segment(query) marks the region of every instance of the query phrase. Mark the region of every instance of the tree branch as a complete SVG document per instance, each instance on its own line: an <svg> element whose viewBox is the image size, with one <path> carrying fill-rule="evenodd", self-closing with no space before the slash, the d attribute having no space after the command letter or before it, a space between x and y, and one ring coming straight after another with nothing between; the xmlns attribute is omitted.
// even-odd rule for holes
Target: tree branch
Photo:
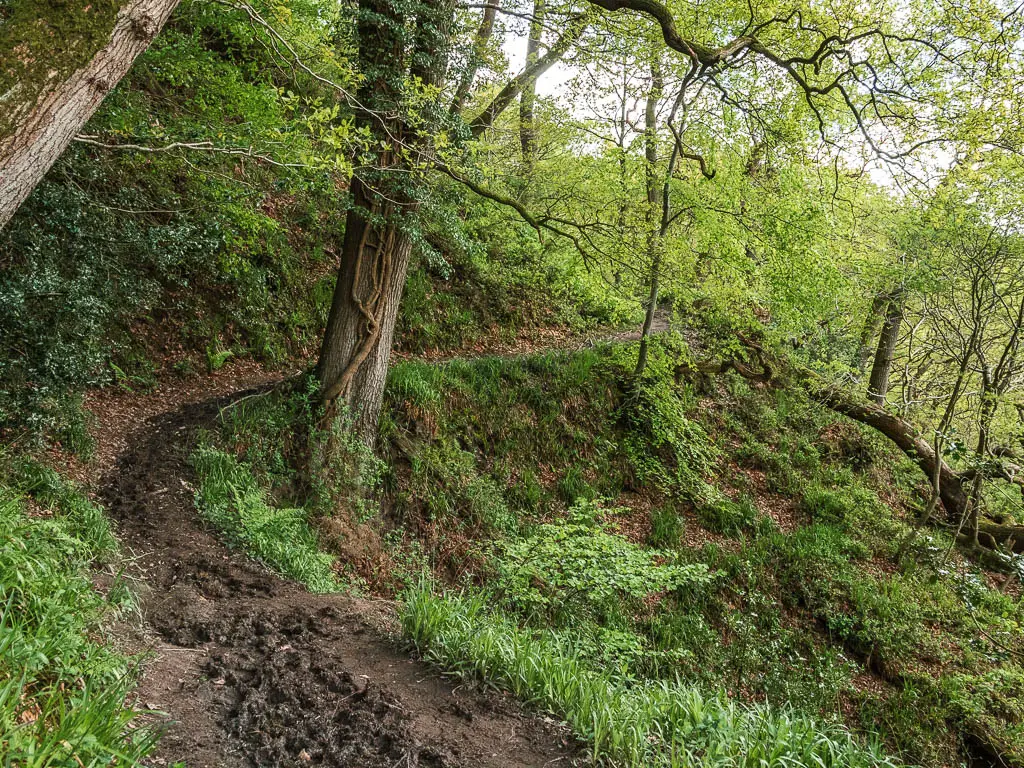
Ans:
<svg viewBox="0 0 1024 768"><path fill-rule="evenodd" d="M509 81L487 106L470 123L470 131L473 138L477 138L490 128L495 120L519 95L527 84L537 79L559 60L582 36L587 26L587 18L585 14L572 17L564 33L545 54L524 68L516 77Z"/></svg>

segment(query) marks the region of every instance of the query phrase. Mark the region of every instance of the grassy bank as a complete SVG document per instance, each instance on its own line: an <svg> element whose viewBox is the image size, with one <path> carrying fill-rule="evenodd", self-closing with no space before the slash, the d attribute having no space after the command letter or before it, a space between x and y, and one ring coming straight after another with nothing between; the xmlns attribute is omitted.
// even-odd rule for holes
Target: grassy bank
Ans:
<svg viewBox="0 0 1024 768"><path fill-rule="evenodd" d="M0 755L0 764L17 767L134 765L146 756L155 745L156 733L138 725L138 713L129 702L140 659L121 654L111 626L119 617L129 616L133 606L131 594L116 573L117 545L101 509L53 472L31 461L5 461L0 486Z"/></svg>

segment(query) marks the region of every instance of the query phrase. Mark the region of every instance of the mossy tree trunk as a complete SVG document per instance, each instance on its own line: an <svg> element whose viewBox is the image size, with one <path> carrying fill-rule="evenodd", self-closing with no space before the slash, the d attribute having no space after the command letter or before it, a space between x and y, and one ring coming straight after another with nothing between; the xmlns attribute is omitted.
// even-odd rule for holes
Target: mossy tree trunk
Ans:
<svg viewBox="0 0 1024 768"><path fill-rule="evenodd" d="M664 191L659 173L657 110L663 87L663 76L659 59L653 59L651 66L651 88L646 99L644 143L645 155L645 179L647 202L646 212L648 229L649 288L637 362L633 375L640 377L644 372L648 357L649 341L657 308L662 257L667 229L668 179L666 175Z"/></svg>
<svg viewBox="0 0 1024 768"><path fill-rule="evenodd" d="M179 0L69 0L17 0L0 10L0 128L0 228L6 224L108 94L126 74L137 57L147 49L176 6Z"/></svg>
<svg viewBox="0 0 1024 768"><path fill-rule="evenodd" d="M868 384L868 398L878 405L884 405L889 387L889 378L903 320L903 292L898 288L889 298L888 304Z"/></svg>

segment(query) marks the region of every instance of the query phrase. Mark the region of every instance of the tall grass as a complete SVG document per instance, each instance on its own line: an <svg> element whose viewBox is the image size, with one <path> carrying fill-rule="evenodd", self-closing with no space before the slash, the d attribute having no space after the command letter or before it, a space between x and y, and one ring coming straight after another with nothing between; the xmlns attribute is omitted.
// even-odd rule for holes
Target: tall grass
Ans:
<svg viewBox="0 0 1024 768"><path fill-rule="evenodd" d="M737 704L721 694L707 694L679 682L631 683L586 665L565 641L552 633L524 631L507 619L489 612L481 599L436 595L423 583L407 592L401 617L404 631L425 658L447 670L495 682L528 702L565 718L579 737L589 742L595 762L639 768L647 766L737 768L862 768L896 765L873 745L862 745L840 726L821 724L793 712Z"/></svg>
<svg viewBox="0 0 1024 768"><path fill-rule="evenodd" d="M313 592L322 593L338 591L344 587L333 571L334 558L318 549L317 535L308 523L306 510L300 508L277 508L270 503L264 490L247 466L232 455L207 445L199 447L191 458L200 480L197 505L202 515L224 534L230 544L241 547L279 572L304 584Z"/></svg>
<svg viewBox="0 0 1024 768"><path fill-rule="evenodd" d="M136 724L138 713L124 704L133 684L136 661L117 652L106 635L107 622L131 604L124 586L112 588L105 597L95 590L87 574L97 562L114 557L116 544L101 510L48 469L26 464L0 485L0 765L20 767L135 765L155 746L156 732ZM32 493L32 507L21 493Z"/></svg>

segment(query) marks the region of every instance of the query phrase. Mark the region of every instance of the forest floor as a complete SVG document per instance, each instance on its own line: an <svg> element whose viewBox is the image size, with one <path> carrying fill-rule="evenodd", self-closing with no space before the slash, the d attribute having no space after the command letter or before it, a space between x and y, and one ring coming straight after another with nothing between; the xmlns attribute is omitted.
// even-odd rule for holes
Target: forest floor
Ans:
<svg viewBox="0 0 1024 768"><path fill-rule="evenodd" d="M191 768L260 765L313 765L384 768L424 766L490 766L508 768L571 765L584 759L567 729L550 719L528 713L510 696L451 683L408 656L399 646L395 605L391 601L311 594L299 585L284 580L241 553L231 551L197 518L192 473L186 457L195 430L210 426L220 409L248 393L272 386L284 376L240 360L207 377L162 383L149 394L110 390L93 393L86 403L95 416L96 451L89 466L58 456L67 473L83 482L101 476L100 495L131 557L145 623L134 639L135 650L150 652L137 693L139 706L157 713L167 731L152 762L157 765L187 764ZM635 341L639 331L617 331L576 339L560 336L543 343L528 342L475 354L517 355L604 341ZM653 331L667 329L667 315L659 313ZM455 358L431 355L431 361Z"/></svg>

